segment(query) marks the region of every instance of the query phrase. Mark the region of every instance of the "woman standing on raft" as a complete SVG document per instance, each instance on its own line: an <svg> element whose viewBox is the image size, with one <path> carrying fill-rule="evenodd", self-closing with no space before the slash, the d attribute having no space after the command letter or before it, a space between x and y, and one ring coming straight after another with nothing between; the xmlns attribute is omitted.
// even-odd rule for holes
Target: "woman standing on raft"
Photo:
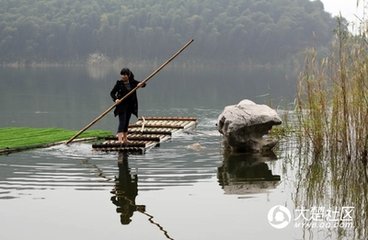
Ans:
<svg viewBox="0 0 368 240"><path fill-rule="evenodd" d="M128 136L128 127L131 114L133 114L138 118L138 103L136 91L127 98L115 107L114 113L115 117L119 115L119 122L117 134L119 144L120 143L124 143L124 144L128 143L127 134ZM122 98L138 85L142 85L139 87L145 87L145 83L142 83L134 79L134 74L127 68L123 68L120 73L121 79L117 81L115 85L111 91L110 95L115 103Z"/></svg>

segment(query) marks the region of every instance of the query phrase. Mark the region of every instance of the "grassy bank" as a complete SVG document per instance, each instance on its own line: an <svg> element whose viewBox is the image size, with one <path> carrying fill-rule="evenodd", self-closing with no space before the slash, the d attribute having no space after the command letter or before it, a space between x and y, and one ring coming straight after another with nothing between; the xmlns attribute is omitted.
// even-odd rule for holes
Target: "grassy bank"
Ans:
<svg viewBox="0 0 368 240"><path fill-rule="evenodd" d="M45 147L56 144L69 139L77 132L75 131L57 128L17 128L0 128L0 154L9 153L11 152L24 150L41 147ZM112 133L108 131L96 130L90 130L82 134L78 139L93 138L98 138L108 136L110 136Z"/></svg>

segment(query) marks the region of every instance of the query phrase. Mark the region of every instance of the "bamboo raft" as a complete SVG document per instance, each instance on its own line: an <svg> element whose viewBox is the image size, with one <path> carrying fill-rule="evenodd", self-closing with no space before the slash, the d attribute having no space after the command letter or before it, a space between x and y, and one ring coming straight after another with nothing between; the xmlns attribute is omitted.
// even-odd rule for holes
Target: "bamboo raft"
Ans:
<svg viewBox="0 0 368 240"><path fill-rule="evenodd" d="M108 137L101 143L91 145L94 150L107 152L114 151L126 152L140 154L144 154L147 150L160 145L160 143L169 140L174 133L177 133L182 131L189 130L195 127L197 123L197 119L190 117L148 117L144 118L139 118L137 122L133 124L129 125L128 132L128 143L124 144L118 142L116 137Z"/></svg>

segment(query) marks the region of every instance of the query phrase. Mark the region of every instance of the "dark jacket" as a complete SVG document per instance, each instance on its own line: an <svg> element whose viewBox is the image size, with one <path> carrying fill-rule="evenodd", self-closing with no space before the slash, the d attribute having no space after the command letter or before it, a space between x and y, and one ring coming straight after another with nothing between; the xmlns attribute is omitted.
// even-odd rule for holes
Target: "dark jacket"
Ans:
<svg viewBox="0 0 368 240"><path fill-rule="evenodd" d="M130 96L115 107L114 114L116 117L120 112L124 111L128 111L135 115L137 118L138 116L138 103L136 91L135 92L130 95ZM124 84L122 80L118 80L113 88L110 93L110 95L114 102L116 99L120 99L122 98L134 88L138 85L139 81L133 80L129 80L129 81L131 88L130 90L127 89Z"/></svg>

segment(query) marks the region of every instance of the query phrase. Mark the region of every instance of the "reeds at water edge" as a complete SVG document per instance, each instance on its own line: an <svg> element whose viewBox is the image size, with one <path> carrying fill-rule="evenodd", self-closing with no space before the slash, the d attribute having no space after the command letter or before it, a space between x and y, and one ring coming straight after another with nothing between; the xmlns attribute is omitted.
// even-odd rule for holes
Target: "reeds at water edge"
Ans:
<svg viewBox="0 0 368 240"><path fill-rule="evenodd" d="M304 68L299 77L295 109L297 122L295 134L297 141L298 150L294 159L298 159L298 170L296 174L297 184L294 200L295 206L309 208L316 206L337 208L349 206L354 208L352 229L340 227L328 229L335 239L365 239L368 233L368 185L367 162L368 140L368 46L367 31L355 36L349 32L343 21L339 19L334 42L327 57L321 58L317 49L309 49L306 55ZM306 233L314 229L304 229Z"/></svg>
<svg viewBox="0 0 368 240"><path fill-rule="evenodd" d="M309 140L314 153L317 155L327 151L331 154L335 154L347 160L359 160L367 162L368 133L368 43L364 36L353 36L341 26L341 21L338 21L339 25L336 31L336 40L332 48L330 56L322 59L318 59L316 49L310 49L305 59L305 67L299 78L296 109L300 128L300 133Z"/></svg>

